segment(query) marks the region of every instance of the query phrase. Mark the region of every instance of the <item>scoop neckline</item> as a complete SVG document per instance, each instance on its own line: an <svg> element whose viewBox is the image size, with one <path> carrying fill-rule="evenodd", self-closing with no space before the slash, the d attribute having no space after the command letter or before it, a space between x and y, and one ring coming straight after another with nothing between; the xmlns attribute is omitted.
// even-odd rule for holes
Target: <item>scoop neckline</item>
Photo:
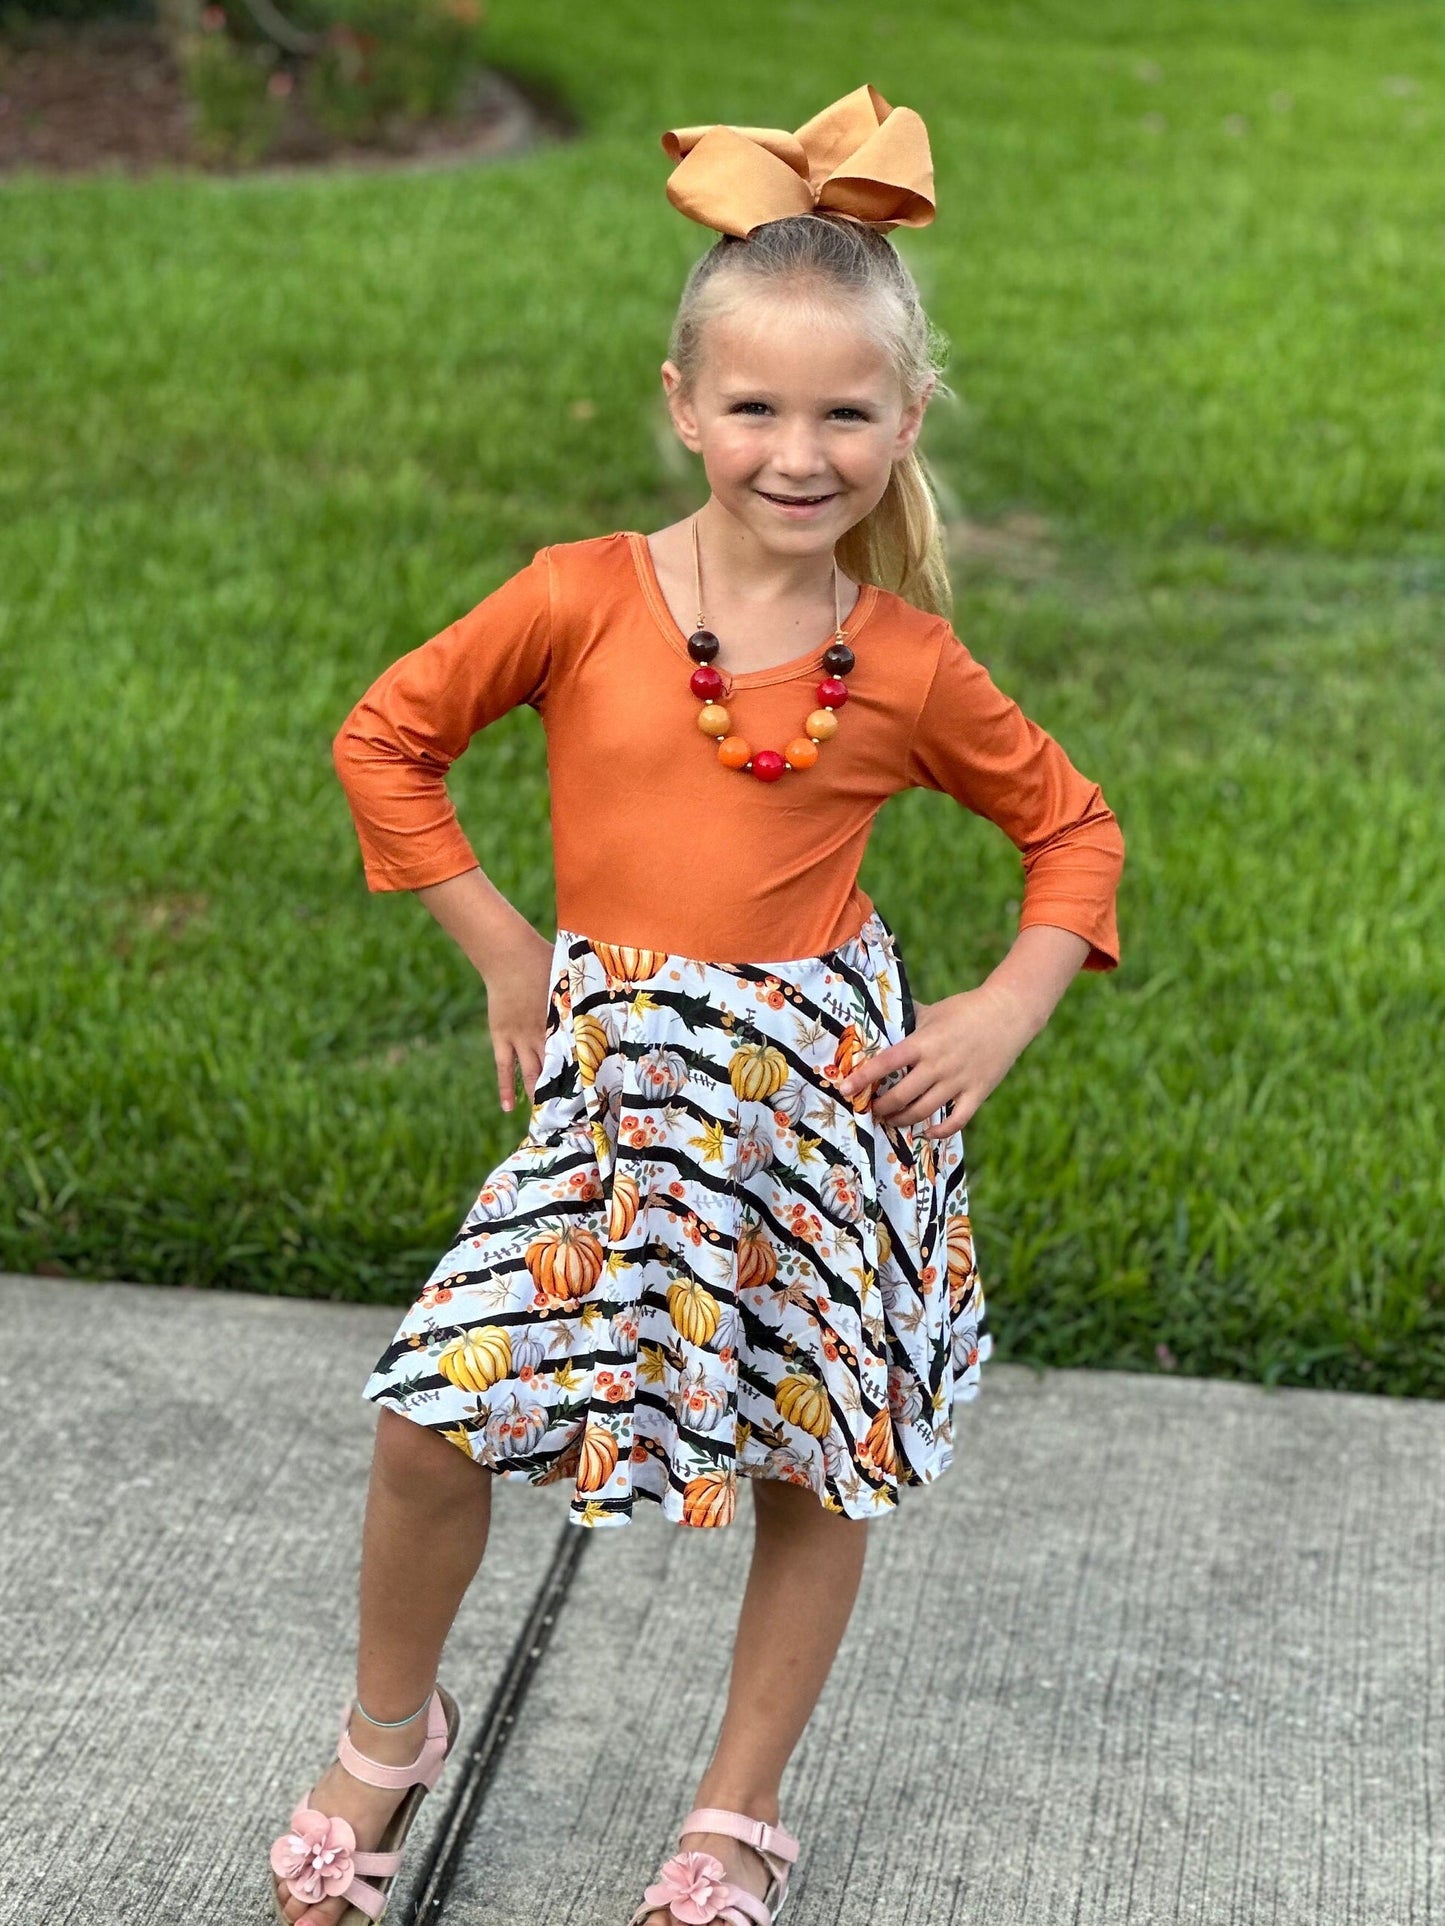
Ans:
<svg viewBox="0 0 1445 1926"><path fill-rule="evenodd" d="M646 535L638 530L625 530L636 575L649 608L666 643L694 669L698 666L688 651L687 640L676 621L662 591ZM720 670L727 690L752 688L787 681L821 669L821 658L834 639L831 631L826 639L788 661L768 668L739 672ZM843 618L844 635L851 641L874 612L879 591L873 583L861 583L852 608Z"/></svg>

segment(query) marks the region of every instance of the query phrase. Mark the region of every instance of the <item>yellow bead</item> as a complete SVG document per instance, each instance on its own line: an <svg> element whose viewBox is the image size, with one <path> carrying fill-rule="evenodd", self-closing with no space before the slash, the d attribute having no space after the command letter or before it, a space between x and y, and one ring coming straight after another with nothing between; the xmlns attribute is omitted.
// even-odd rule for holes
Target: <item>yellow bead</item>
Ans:
<svg viewBox="0 0 1445 1926"><path fill-rule="evenodd" d="M716 703L705 703L699 712L696 724L701 732L715 738L723 737L731 733L732 725L730 715L726 707Z"/></svg>
<svg viewBox="0 0 1445 1926"><path fill-rule="evenodd" d="M839 726L835 712L826 708L816 708L808 717L805 726L807 734L815 740L828 740L835 734Z"/></svg>

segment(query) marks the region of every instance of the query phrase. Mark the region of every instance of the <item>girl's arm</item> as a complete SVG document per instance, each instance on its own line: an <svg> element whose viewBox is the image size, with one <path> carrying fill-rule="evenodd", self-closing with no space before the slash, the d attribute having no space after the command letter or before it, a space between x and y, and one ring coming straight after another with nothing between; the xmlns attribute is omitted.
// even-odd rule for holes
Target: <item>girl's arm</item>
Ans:
<svg viewBox="0 0 1445 1926"><path fill-rule="evenodd" d="M1037 923L1021 930L1006 956L980 985L932 1004L915 1003L916 1027L903 1042L876 1053L838 1086L846 1096L902 1068L911 1074L872 1100L872 1116L901 1126L919 1121L941 1107L952 1106L943 1125L930 1124L924 1134L937 1139L964 1128L1045 1024L1090 951L1087 940L1066 929Z"/></svg>
<svg viewBox="0 0 1445 1926"><path fill-rule="evenodd" d="M412 890L463 951L486 983L488 1020L504 1109L511 1110L517 1072L530 1096L540 1072L552 947L495 887L479 866L447 793L445 774L477 732L521 702L542 709L552 666L553 612L549 550L544 550L467 614L386 669L353 707L333 741L333 758L355 821L367 885L373 891Z"/></svg>
<svg viewBox="0 0 1445 1926"><path fill-rule="evenodd" d="M486 983L488 1025L504 1112L512 1109L516 1075L520 1076L530 1102L541 1071L550 989L552 946L492 883L479 866L440 883L417 889L415 894L463 951Z"/></svg>
<svg viewBox="0 0 1445 1926"><path fill-rule="evenodd" d="M949 629L943 640L931 683L909 742L902 785L937 788L1001 827L1022 853L1025 878L1018 934L1008 953L978 986L916 1009L916 1028L901 1042L876 1053L839 1086L846 1096L898 1071L905 1073L871 1103L873 1115L903 1127L946 1108L944 1122L927 1126L927 1135L940 1138L964 1127L1051 1015L1078 970L1112 971L1120 960L1114 901L1125 854L1122 833L1099 788L1076 769L1058 742L1020 711Z"/></svg>

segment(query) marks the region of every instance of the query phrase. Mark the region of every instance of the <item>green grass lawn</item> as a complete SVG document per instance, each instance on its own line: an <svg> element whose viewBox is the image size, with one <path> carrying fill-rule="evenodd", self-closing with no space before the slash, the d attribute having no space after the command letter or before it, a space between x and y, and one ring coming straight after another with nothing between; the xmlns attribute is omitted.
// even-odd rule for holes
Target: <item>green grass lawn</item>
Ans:
<svg viewBox="0 0 1445 1926"><path fill-rule="evenodd" d="M682 274L708 237L666 206L661 129L711 118L792 126L865 79L925 114L935 144L940 220L901 242L953 347L957 404L936 409L926 439L954 517L1009 532L959 549L958 632L1109 795L1128 837L1119 973L1083 979L967 1132L975 1220L1000 1356L1435 1394L1445 1392L1445 1187L1439 1066L1445 1051L1442 609L1444 605L1445 11L1439 4L911 5L751 0L712 12L491 0L496 56L563 89L587 123L584 140L500 167L318 179L7 182L0 192L0 1265L407 1302L486 1174L522 1133L499 1106L480 981L415 899L368 895L329 744L371 677L552 542L673 519L700 496L660 440L655 377ZM975 983L1011 940L1020 869L1008 842L944 797L915 791L883 812L863 871L927 1001ZM541 726L524 710L489 729L457 768L452 790L487 871L545 934L554 930Z"/></svg>

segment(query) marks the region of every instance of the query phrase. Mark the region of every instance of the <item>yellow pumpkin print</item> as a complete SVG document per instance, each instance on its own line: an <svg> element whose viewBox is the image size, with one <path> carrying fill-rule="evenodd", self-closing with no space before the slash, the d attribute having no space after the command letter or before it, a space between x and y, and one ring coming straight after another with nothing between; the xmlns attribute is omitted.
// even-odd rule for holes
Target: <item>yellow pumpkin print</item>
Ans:
<svg viewBox="0 0 1445 1926"><path fill-rule="evenodd" d="M739 1045L730 1059L729 1072L732 1087L738 1098L750 1101L765 1102L781 1088L788 1078L788 1061L775 1046L759 1040Z"/></svg>
<svg viewBox="0 0 1445 1926"><path fill-rule="evenodd" d="M571 1020L577 1066L582 1083L587 1086L593 1085L598 1070L610 1048L607 1032L599 1021L588 1013L580 1013Z"/></svg>
<svg viewBox="0 0 1445 1926"><path fill-rule="evenodd" d="M696 1279L675 1279L668 1287L666 1295L669 1312L679 1332L692 1343L705 1346L716 1333L721 1315L721 1308L717 1299Z"/></svg>
<svg viewBox="0 0 1445 1926"><path fill-rule="evenodd" d="M820 1379L811 1373L789 1372L780 1379L774 1395L774 1404L783 1417L818 1439L825 1438L831 1428L832 1418L826 1392Z"/></svg>
<svg viewBox="0 0 1445 1926"><path fill-rule="evenodd" d="M438 1371L460 1390L482 1392L511 1372L511 1346L508 1331L501 1326L484 1326L461 1334L444 1347L437 1360Z"/></svg>

